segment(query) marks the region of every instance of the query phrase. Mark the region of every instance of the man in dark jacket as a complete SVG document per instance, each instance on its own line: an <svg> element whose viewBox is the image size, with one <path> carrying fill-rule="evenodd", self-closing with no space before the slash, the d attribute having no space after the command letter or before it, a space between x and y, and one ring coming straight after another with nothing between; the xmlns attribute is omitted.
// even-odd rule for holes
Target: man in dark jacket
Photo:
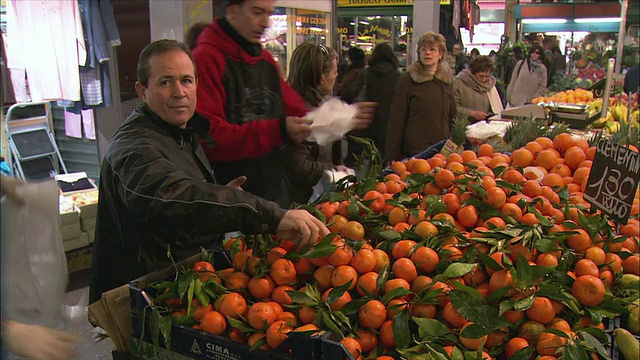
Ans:
<svg viewBox="0 0 640 360"><path fill-rule="evenodd" d="M260 198L239 189L242 179L227 186L217 184L212 170L200 144L209 127L209 121L194 113L196 106L196 81L195 65L187 46L174 40L159 40L146 47L140 55L136 90L144 102L121 126L111 140L101 167L99 205L97 219L90 292L90 302L98 300L103 292L127 283L135 278L170 265L169 253L177 260L199 252L200 246L209 247L219 239L215 234L238 230L249 233L270 232L286 239L298 240L303 245L329 232L320 221L304 210L284 210L274 203Z"/></svg>
<svg viewBox="0 0 640 360"><path fill-rule="evenodd" d="M300 143L311 133L307 120L301 118L307 112L301 98L285 81L271 55L261 47L260 39L269 24L269 18L275 9L275 0L228 0L225 17L215 19L200 35L193 53L199 77L197 112L210 121L211 125L208 136L204 143L204 150L216 171L219 180L224 183L242 175L248 178L244 188L249 192L276 202L285 207L290 204L286 197L289 185L284 174L279 148L286 142Z"/></svg>

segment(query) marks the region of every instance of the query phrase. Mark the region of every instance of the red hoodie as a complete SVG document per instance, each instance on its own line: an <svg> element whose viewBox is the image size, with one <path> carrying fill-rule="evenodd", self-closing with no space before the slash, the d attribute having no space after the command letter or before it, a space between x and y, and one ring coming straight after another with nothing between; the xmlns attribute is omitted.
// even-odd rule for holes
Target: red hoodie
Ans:
<svg viewBox="0 0 640 360"><path fill-rule="evenodd" d="M271 153L284 143L284 120L286 116L304 116L306 112L303 101L297 93L286 83L270 53L262 48L260 56L252 56L223 31L216 18L199 36L197 46L193 52L198 77L197 104L197 112L209 120L211 124L209 132L214 141L213 146L205 141L204 147L209 160L215 162L231 162L262 157Z"/></svg>

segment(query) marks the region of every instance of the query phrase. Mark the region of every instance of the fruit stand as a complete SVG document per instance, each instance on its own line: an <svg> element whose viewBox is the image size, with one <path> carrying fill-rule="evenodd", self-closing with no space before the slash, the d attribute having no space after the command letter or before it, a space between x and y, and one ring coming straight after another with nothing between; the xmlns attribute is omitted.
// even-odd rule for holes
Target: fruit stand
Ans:
<svg viewBox="0 0 640 360"><path fill-rule="evenodd" d="M638 168L640 164L637 121L620 121L616 130L572 130L564 124L549 125L548 119L522 119L507 125L502 136L469 141L465 121L455 121L452 141L466 146L448 154L437 153L395 162L385 172L374 162L363 178L346 177L314 204L301 205L327 223L332 233L311 247L301 249L270 234L246 235L226 240L223 248L208 252L130 283L134 329L132 349L147 349L147 355L166 351L197 359L533 359L637 359L640 257L638 243ZM550 100L573 101L597 108L597 100L584 89L552 95ZM611 100L612 117L616 117L615 97Z"/></svg>

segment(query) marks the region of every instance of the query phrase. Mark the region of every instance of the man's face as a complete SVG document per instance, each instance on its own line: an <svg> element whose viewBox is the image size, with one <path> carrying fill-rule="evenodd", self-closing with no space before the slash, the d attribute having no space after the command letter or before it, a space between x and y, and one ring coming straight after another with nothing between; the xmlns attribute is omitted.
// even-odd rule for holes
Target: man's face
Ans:
<svg viewBox="0 0 640 360"><path fill-rule="evenodd" d="M173 50L168 52L152 56L149 60L150 67L149 82L146 88L140 83L136 82L136 90L140 98L146 102L151 110L166 122L174 126L184 128L191 117L194 115L197 101L196 94L197 83L195 75L194 65L188 55L183 50Z"/></svg>
<svg viewBox="0 0 640 360"><path fill-rule="evenodd" d="M227 18L236 31L248 41L252 43L259 44L262 36L270 24L270 16L275 12L275 0L246 0L241 3L228 6L226 10L227 12Z"/></svg>
<svg viewBox="0 0 640 360"><path fill-rule="evenodd" d="M462 47L458 45L454 45L452 50L452 54L458 56L456 55L460 55L462 52Z"/></svg>

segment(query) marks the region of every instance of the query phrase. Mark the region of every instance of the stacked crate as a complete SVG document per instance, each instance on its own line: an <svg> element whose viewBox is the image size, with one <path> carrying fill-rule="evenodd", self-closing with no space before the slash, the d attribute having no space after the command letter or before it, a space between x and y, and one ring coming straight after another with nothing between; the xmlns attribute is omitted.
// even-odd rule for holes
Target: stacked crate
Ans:
<svg viewBox="0 0 640 360"><path fill-rule="evenodd" d="M80 213L75 205L72 201L61 196L60 203L60 232L65 252L67 252L90 245L87 235L81 230Z"/></svg>

